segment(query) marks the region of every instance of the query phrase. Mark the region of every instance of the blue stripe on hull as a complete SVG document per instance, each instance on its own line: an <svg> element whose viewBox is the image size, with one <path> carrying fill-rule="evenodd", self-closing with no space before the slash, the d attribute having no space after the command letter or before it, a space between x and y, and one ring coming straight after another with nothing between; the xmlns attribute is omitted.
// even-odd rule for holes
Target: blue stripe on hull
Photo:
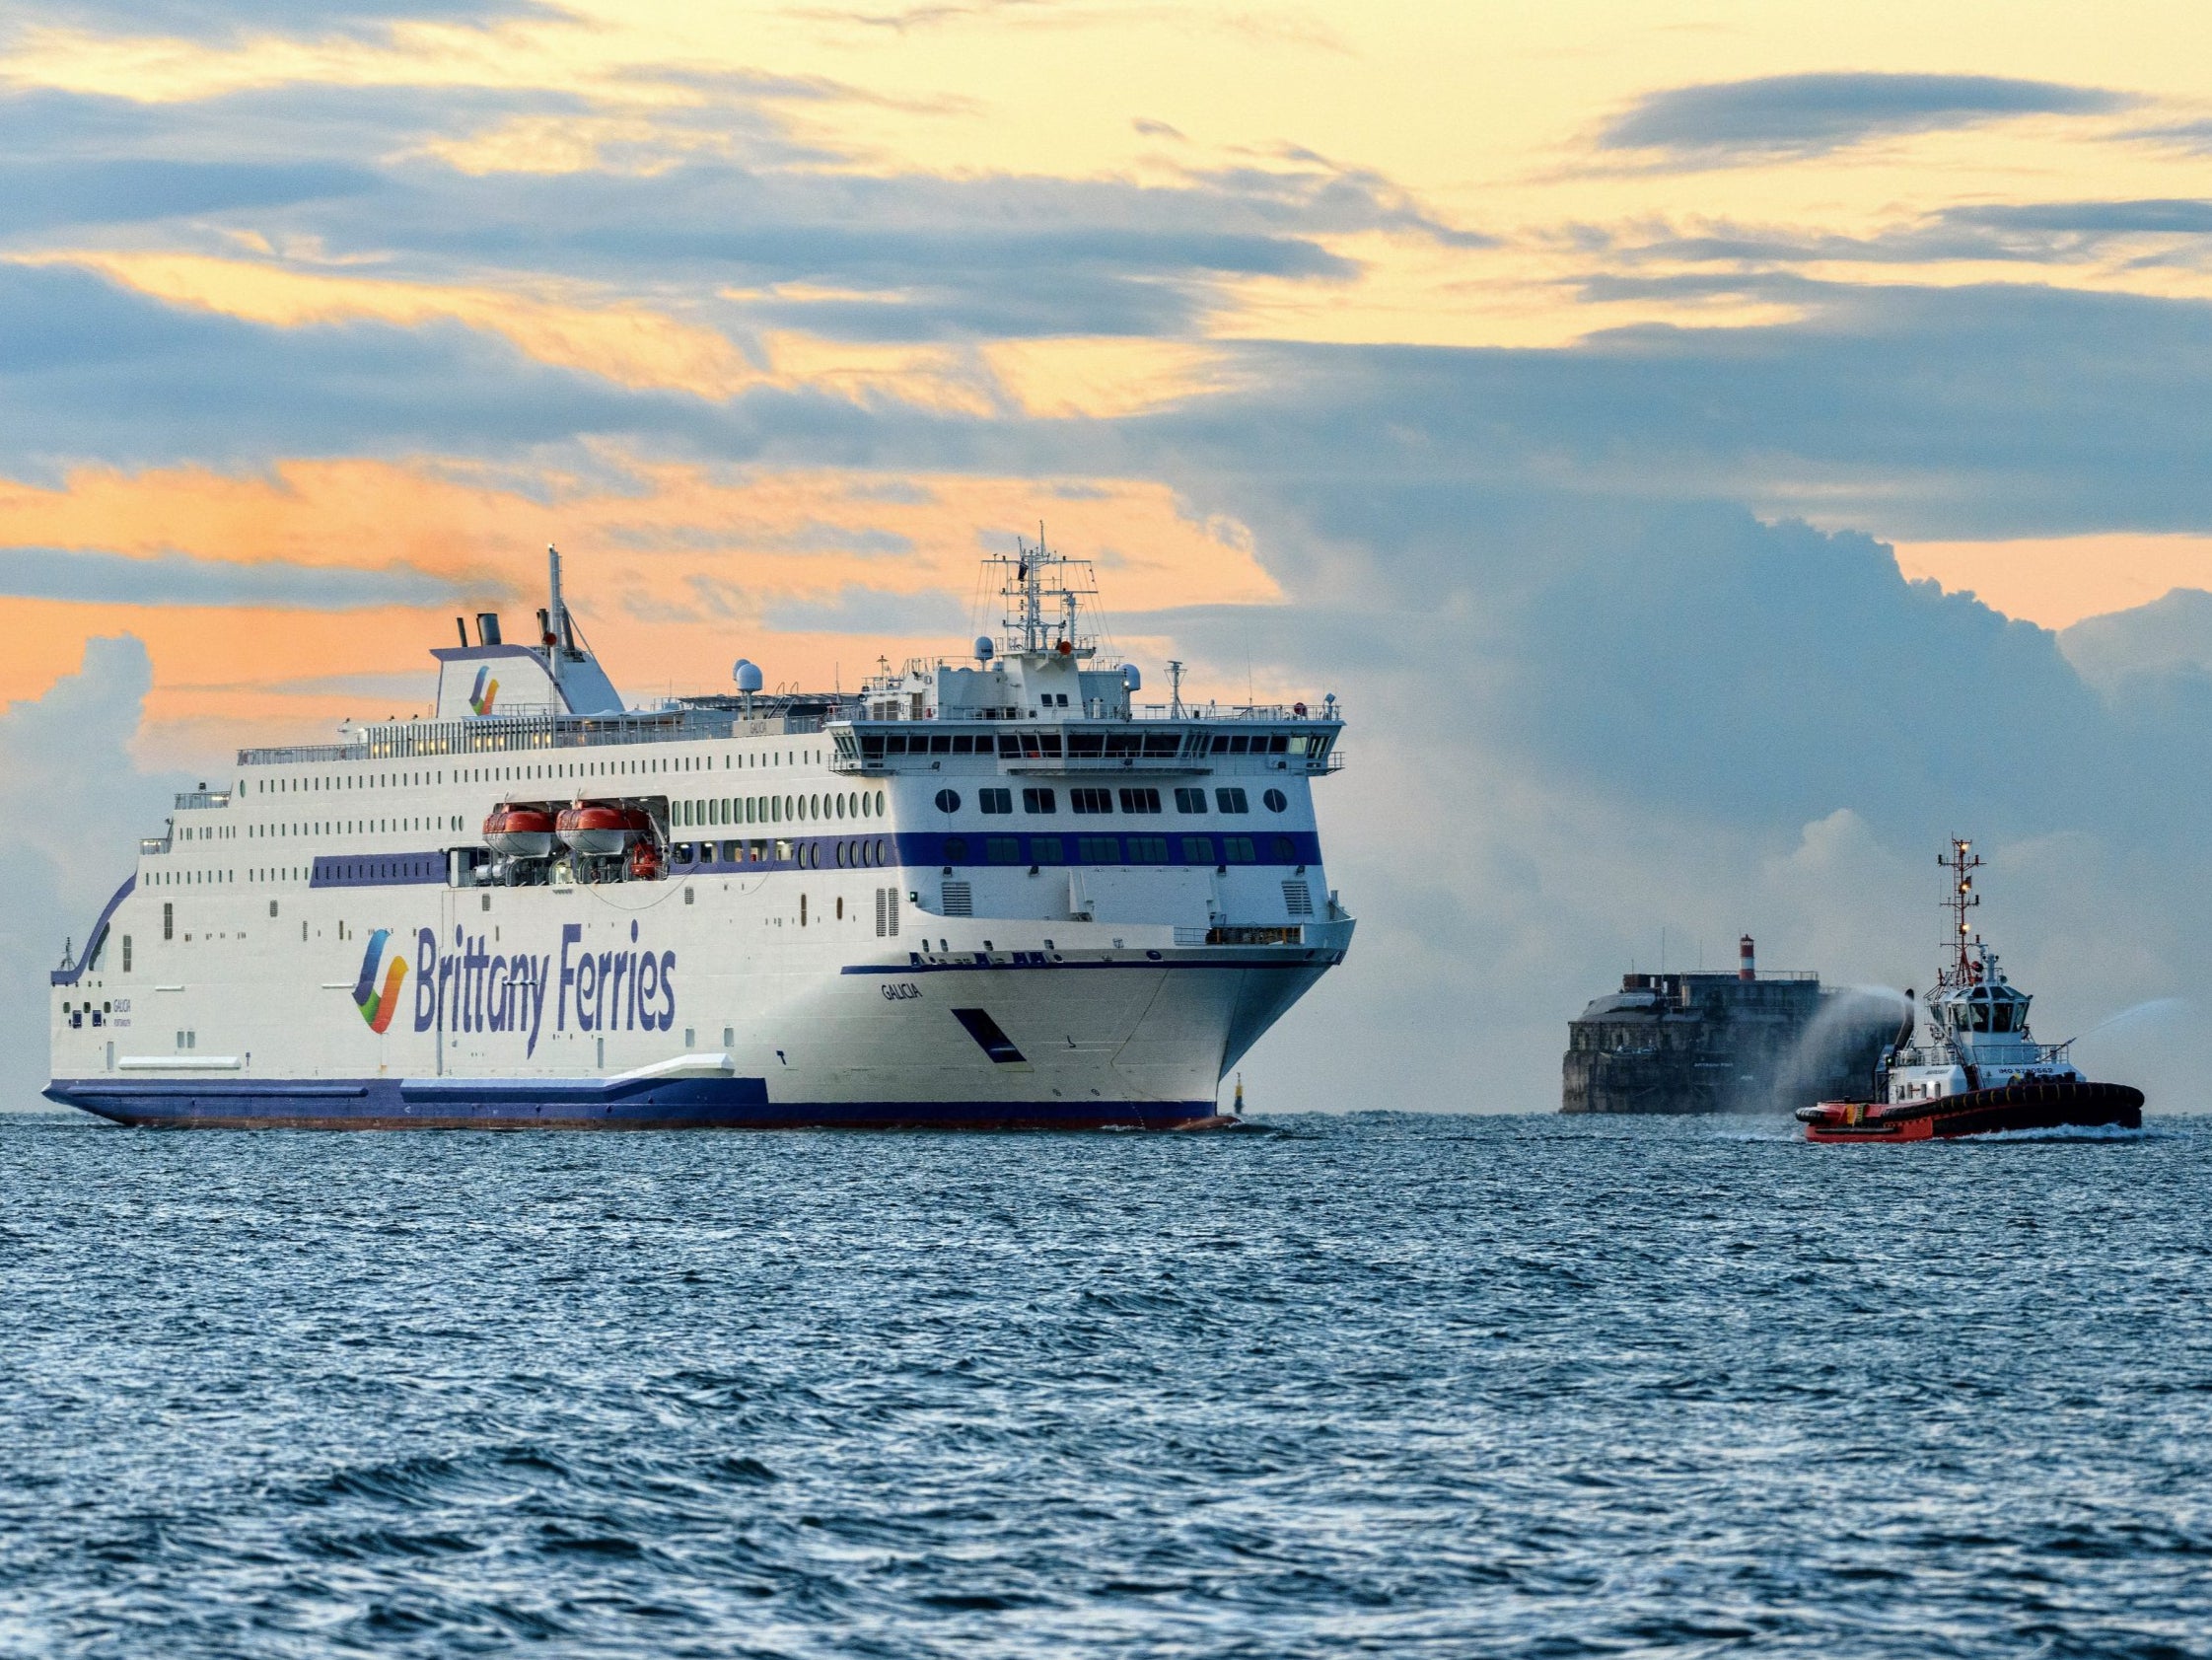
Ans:
<svg viewBox="0 0 2212 1660"><path fill-rule="evenodd" d="M1214 1118L1213 1102L935 1102L771 1103L761 1078L690 1078L609 1085L597 1080L150 1080L126 1083L95 1078L55 1081L43 1092L50 1099L131 1126L184 1128L283 1128L661 1129L691 1128L1014 1129L1177 1128Z"/></svg>

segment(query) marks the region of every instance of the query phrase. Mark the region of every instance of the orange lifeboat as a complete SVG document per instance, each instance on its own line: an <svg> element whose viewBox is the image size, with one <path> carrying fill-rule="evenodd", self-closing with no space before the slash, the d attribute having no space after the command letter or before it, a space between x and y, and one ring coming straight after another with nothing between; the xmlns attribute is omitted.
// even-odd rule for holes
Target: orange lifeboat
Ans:
<svg viewBox="0 0 2212 1660"><path fill-rule="evenodd" d="M578 801L558 814L554 828L561 841L577 854L593 857L621 855L635 842L651 837L652 820L644 811L617 803Z"/></svg>
<svg viewBox="0 0 2212 1660"><path fill-rule="evenodd" d="M487 844L494 852L511 857L543 858L551 854L554 838L554 817L540 809L503 803L488 816L483 825L483 833Z"/></svg>

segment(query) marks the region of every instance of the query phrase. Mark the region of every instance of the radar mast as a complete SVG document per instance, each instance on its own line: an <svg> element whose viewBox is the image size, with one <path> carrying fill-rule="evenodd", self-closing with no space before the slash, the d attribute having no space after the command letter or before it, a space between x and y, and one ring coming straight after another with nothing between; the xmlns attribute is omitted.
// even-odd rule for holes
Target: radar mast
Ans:
<svg viewBox="0 0 2212 1660"><path fill-rule="evenodd" d="M1089 660L1097 652L1098 636L1080 631L1083 607L1097 604L1097 584L1091 561L1065 557L1048 547L1041 521L1035 544L1017 535L1017 555L987 557L985 567L999 579L998 592L1005 607L1001 622L1008 651L1026 654L1061 654Z"/></svg>

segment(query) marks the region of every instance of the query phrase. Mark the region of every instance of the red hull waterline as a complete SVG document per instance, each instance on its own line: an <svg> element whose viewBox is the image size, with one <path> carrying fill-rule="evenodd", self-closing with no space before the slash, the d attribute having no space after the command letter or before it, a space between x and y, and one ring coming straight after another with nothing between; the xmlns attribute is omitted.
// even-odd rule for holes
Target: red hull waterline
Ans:
<svg viewBox="0 0 2212 1660"><path fill-rule="evenodd" d="M1806 1118L1806 1140L1815 1142L1887 1143L1947 1139L2010 1131L2104 1127L2140 1128L2145 1096L2133 1087L2108 1083L2055 1081L2008 1085L1923 1101L1891 1104L1827 1102L1811 1111Z"/></svg>

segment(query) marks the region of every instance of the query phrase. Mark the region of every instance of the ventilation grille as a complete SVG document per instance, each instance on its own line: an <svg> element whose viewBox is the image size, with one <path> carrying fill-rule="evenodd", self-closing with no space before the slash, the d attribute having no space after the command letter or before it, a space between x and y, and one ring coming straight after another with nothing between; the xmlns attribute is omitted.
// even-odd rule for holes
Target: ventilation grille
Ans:
<svg viewBox="0 0 2212 1660"><path fill-rule="evenodd" d="M877 937L896 937L899 932L899 897L896 888L878 888L875 892L875 931Z"/></svg>
<svg viewBox="0 0 2212 1660"><path fill-rule="evenodd" d="M1282 885L1287 913L1295 917L1314 915L1309 882L1287 879Z"/></svg>
<svg viewBox="0 0 2212 1660"><path fill-rule="evenodd" d="M972 915L972 902L971 885L966 882L946 881L943 885L943 913L948 916L967 917Z"/></svg>

